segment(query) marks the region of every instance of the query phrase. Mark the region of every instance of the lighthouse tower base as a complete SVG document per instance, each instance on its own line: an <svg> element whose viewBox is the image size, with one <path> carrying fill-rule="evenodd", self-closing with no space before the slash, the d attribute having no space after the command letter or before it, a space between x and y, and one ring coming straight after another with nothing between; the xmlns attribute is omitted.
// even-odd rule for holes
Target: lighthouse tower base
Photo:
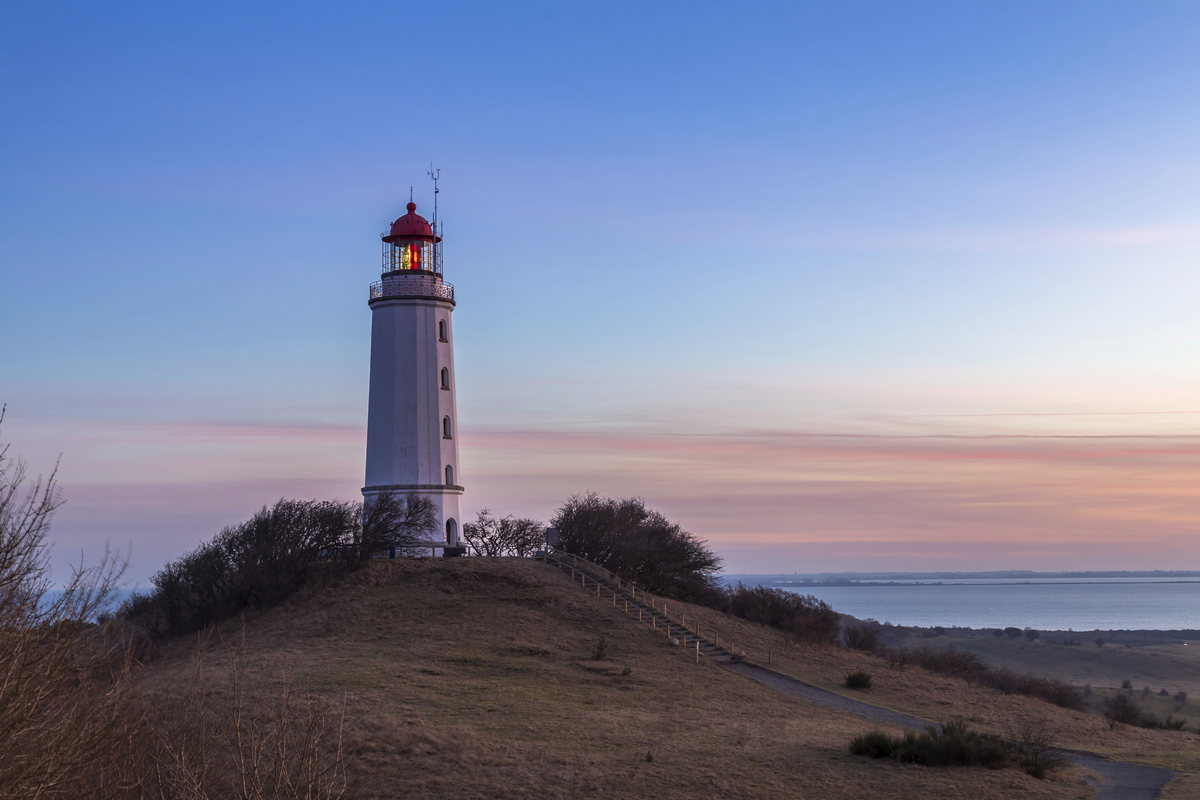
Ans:
<svg viewBox="0 0 1200 800"><path fill-rule="evenodd" d="M421 485L390 485L365 487L361 490L366 504L370 504L374 498L383 493L391 493L401 497L413 495L428 497L436 506L437 527L429 539L414 543L415 547L437 550L464 550L456 553L446 552L445 555L465 555L465 549L461 547L461 537L457 522L461 517L460 510L460 497L463 491L462 487L438 485Z"/></svg>

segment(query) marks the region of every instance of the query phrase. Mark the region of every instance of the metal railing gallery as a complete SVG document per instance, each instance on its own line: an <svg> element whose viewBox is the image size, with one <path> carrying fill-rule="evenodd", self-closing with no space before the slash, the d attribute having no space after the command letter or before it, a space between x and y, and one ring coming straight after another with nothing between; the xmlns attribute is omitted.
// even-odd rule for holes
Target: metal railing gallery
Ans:
<svg viewBox="0 0 1200 800"><path fill-rule="evenodd" d="M370 300L392 297L432 297L454 301L454 285L439 281L434 281L425 276L398 276L375 282L370 285Z"/></svg>

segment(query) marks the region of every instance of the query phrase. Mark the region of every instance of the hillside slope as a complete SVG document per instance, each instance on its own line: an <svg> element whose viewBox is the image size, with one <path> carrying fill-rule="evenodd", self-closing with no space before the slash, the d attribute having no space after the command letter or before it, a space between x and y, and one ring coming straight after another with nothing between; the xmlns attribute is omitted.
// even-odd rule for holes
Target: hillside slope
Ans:
<svg viewBox="0 0 1200 800"><path fill-rule="evenodd" d="M1016 770L930 769L851 757L845 747L852 736L884 725L784 696L713 664L702 663L583 591L551 567L527 560L469 558L381 561L349 579L309 587L280 607L225 626L218 634L228 640L244 639L251 658L250 679L260 691L286 680L347 705L347 732L357 744L359 796L422 798L590 797L901 798L923 797L1020 798L1092 797L1093 791L1073 769L1041 782ZM780 637L775 658L792 671L805 664L825 679L868 658L838 650L787 645ZM144 670L147 685L170 691L185 681L198 645L179 640ZM222 643L213 637L200 647L214 676L223 670ZM746 636L775 637L777 632L730 620ZM591 657L601 636L608 641L608 658L597 661ZM957 690L947 686L939 695L957 704Z"/></svg>

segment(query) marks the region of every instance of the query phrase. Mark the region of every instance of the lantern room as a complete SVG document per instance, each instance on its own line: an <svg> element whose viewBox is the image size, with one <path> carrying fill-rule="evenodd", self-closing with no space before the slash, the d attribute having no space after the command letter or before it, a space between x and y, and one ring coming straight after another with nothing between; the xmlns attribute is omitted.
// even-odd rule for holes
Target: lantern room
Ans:
<svg viewBox="0 0 1200 800"><path fill-rule="evenodd" d="M440 275L440 249L441 237L436 234L428 221L416 213L416 204L410 201L407 205L407 213L393 222L388 233L383 236L383 274L403 271L418 271Z"/></svg>

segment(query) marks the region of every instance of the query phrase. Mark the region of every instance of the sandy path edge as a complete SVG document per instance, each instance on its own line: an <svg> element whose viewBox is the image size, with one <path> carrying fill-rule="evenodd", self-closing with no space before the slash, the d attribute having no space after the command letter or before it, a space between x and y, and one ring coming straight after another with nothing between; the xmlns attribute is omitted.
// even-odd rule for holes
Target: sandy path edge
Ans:
<svg viewBox="0 0 1200 800"><path fill-rule="evenodd" d="M798 697L828 708L845 711L876 720L921 731L930 725L930 721L848 698L763 667L745 662L730 661L723 666L746 677L760 682L790 696ZM1100 785L1096 800L1155 800L1163 787L1176 775L1170 770L1108 760L1095 755L1076 751L1063 751L1062 755L1065 760L1104 775L1104 783Z"/></svg>

